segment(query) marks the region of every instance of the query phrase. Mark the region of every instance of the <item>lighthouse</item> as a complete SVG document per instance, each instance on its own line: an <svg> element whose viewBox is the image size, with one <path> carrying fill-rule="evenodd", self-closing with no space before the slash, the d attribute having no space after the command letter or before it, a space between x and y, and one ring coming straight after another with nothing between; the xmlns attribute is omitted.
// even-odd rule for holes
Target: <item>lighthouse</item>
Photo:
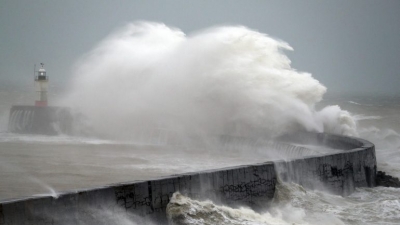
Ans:
<svg viewBox="0 0 400 225"><path fill-rule="evenodd" d="M13 133L34 134L47 135L72 134L73 123L74 119L70 109L66 107L52 106L48 106L47 91L48 93L48 82L49 80L43 63L41 63L41 68L36 72L36 65L34 68L34 80L36 96L35 99L35 105L13 105L10 110L9 116L8 131ZM1 205L0 210L1 212Z"/></svg>
<svg viewBox="0 0 400 225"><path fill-rule="evenodd" d="M34 77L35 83L35 87L36 95L35 102L35 106L39 106L44 107L42 106L47 106L47 98L48 82L48 78L46 74L46 70L44 69L44 65L45 64L41 63L41 67L37 72L37 74L35 70L35 79Z"/></svg>

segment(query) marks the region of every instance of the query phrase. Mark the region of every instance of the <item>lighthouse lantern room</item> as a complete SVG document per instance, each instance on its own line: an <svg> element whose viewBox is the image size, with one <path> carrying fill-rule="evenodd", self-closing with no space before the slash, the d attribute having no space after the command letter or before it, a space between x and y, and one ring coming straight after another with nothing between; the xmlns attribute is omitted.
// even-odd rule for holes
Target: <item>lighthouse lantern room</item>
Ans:
<svg viewBox="0 0 400 225"><path fill-rule="evenodd" d="M35 71L35 85L36 95L35 102L35 106L47 106L47 98L48 82L48 78L46 74L46 70L44 69L44 65L45 64L41 63L41 68L37 71Z"/></svg>

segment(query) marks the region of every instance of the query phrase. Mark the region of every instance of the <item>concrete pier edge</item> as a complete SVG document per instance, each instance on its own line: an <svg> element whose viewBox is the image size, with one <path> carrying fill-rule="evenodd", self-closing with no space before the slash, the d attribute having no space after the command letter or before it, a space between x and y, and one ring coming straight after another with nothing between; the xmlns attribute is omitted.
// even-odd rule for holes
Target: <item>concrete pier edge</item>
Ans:
<svg viewBox="0 0 400 225"><path fill-rule="evenodd" d="M376 158L374 145L366 140L322 133L300 133L281 138L285 141L300 142L304 141L334 147L339 147L346 150L339 153L312 156L286 161L267 162L251 165L244 165L226 168L174 175L151 180L114 184L97 188L64 193L62 193L56 198L49 196L7 200L0 203L0 225L33 224L77 224L81 222L85 224L103 224L99 221L117 220L121 216L131 218L143 217L158 222L166 222L166 207L173 193L178 191L185 195L197 199L209 199L217 203L221 203L232 206L245 205L255 209L265 208L273 198L278 177L284 181L297 183L307 188L327 190L336 194L345 195L351 194L358 187L374 187L376 183Z"/></svg>
<svg viewBox="0 0 400 225"><path fill-rule="evenodd" d="M28 134L51 135L67 134L71 134L73 117L70 109L65 107L47 106L14 105L10 110L9 117L8 127L8 131L14 133Z"/></svg>

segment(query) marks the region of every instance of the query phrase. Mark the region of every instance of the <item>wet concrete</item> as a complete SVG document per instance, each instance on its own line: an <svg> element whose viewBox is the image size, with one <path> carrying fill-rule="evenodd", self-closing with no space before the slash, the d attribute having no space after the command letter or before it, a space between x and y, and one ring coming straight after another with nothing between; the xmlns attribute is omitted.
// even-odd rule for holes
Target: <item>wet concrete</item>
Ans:
<svg viewBox="0 0 400 225"><path fill-rule="evenodd" d="M36 106L16 105L11 108L10 113L9 120L8 131L14 133L33 134L50 135L67 134L71 133L72 120L72 116L70 110L64 107Z"/></svg>
<svg viewBox="0 0 400 225"><path fill-rule="evenodd" d="M170 198L174 192L178 191L195 199L210 199L217 203L223 203L229 205L246 205L256 209L266 207L273 197L278 178L287 181L297 182L307 188L327 190L337 194L346 195L350 194L358 187L372 187L376 185L376 161L374 145L367 141L359 139L327 134L303 133L305 134L296 134L282 138L286 141L318 144L344 148L345 151L284 161L270 162L182 174L160 178L115 185L88 190L83 190L72 193L65 193L56 198L50 197L31 198L2 202L0 206L0 224L76 224L80 223L89 224L101 224L102 216L106 222L110 217L121 215L132 217L138 216L148 218L153 221L166 222L165 210ZM93 214L93 209L97 209L105 213Z"/></svg>

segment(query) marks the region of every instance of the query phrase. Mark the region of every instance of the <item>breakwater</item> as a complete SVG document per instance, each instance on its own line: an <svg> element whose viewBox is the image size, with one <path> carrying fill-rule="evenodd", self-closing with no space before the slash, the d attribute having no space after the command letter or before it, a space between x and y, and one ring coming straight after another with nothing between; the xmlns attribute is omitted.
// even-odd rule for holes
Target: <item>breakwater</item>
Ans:
<svg viewBox="0 0 400 225"><path fill-rule="evenodd" d="M193 198L202 199L210 199L215 202L230 205L246 205L256 209L265 208L273 197L278 177L283 180L296 182L308 188L312 188L328 190L337 194L347 195L353 192L356 187L375 187L376 171L375 149L372 143L359 139L327 134L305 133L299 133L283 137L279 140L286 143L310 144L342 149L339 153L303 157L287 161L268 162L252 165L248 165L182 174L150 180L112 185L90 190L83 190L71 193L65 193L57 197L38 197L8 201L0 203L0 224L80 224L102 224L98 221L109 221L110 217L122 214L130 216L137 216L146 217L158 222L166 220L165 210L170 198L174 192L178 191ZM107 213L93 214L93 209L97 209Z"/></svg>
<svg viewBox="0 0 400 225"><path fill-rule="evenodd" d="M43 135L57 135L63 133L67 134L71 133L72 119L73 118L69 109L64 107L37 106L17 105L11 108L9 116L8 131L14 133L40 134Z"/></svg>

